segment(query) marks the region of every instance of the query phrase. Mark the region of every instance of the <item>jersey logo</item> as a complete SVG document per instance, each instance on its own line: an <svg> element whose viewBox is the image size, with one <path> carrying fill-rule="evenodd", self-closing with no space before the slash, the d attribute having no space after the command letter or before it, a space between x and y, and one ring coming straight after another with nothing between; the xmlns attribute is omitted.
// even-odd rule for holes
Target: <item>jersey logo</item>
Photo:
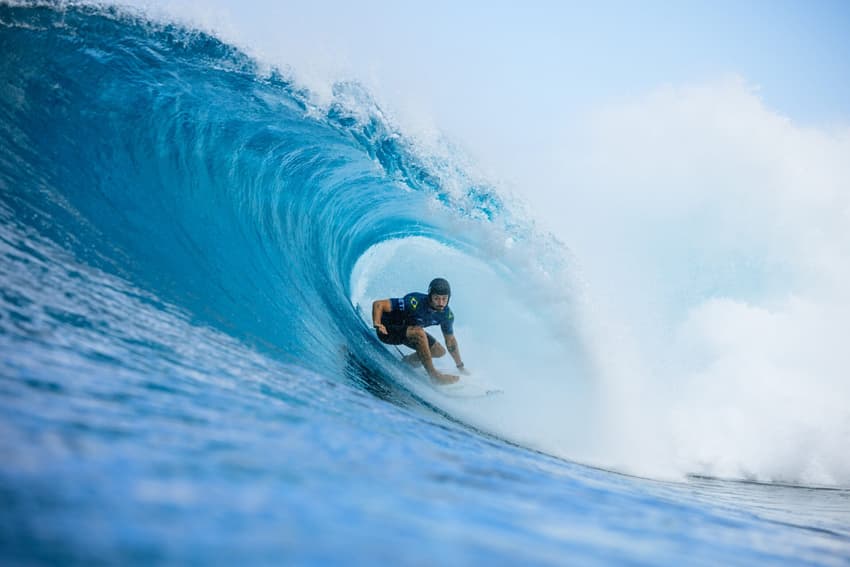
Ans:
<svg viewBox="0 0 850 567"><path fill-rule="evenodd" d="M413 310L417 309L418 303L417 299L415 297L410 299L410 304Z"/></svg>

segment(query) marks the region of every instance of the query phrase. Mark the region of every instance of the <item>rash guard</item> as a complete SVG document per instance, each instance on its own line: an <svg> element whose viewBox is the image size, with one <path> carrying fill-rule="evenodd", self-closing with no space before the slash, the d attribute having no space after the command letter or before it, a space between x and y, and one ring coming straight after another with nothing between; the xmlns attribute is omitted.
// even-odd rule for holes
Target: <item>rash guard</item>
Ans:
<svg viewBox="0 0 850 567"><path fill-rule="evenodd" d="M408 294L401 298L390 298L391 311L383 314L381 321L385 326L414 326L427 327L439 324L444 334L449 335L453 334L453 327L454 315L448 306L442 311L431 309L428 294L414 292Z"/></svg>

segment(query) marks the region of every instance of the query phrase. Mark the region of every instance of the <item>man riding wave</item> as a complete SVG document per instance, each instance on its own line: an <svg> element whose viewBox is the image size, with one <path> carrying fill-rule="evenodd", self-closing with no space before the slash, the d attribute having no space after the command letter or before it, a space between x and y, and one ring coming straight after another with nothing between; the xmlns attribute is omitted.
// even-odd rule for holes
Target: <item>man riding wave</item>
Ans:
<svg viewBox="0 0 850 567"><path fill-rule="evenodd" d="M401 298L391 298L373 301L372 312L373 325L380 340L385 343L395 345L403 344L416 351L404 357L405 361L412 364L423 364L429 375L435 380L444 384L456 382L459 378L457 375L442 373L435 368L432 359L444 356L448 350L460 372L466 374L456 339L453 330L454 315L448 305L451 294L449 282L443 278L436 278L430 282L427 294L412 292ZM431 335L423 329L440 324L446 346L445 348Z"/></svg>

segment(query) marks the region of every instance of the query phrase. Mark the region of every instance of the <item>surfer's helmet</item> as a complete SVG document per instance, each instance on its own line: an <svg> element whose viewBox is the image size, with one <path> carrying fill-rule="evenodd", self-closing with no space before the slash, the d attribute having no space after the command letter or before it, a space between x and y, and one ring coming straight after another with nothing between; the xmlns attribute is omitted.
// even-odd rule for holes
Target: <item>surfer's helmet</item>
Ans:
<svg viewBox="0 0 850 567"><path fill-rule="evenodd" d="M428 289L428 295L431 296L438 295L442 295L451 296L451 288L449 283L446 279L442 278L434 278L430 283Z"/></svg>

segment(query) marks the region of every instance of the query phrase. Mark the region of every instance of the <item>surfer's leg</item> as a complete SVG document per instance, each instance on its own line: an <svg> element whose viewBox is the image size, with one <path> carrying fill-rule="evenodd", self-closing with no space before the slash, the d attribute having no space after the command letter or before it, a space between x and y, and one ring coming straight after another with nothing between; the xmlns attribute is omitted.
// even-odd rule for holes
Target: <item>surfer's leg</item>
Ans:
<svg viewBox="0 0 850 567"><path fill-rule="evenodd" d="M433 358L439 358L445 355L447 351L436 339L429 334L428 333L430 351Z"/></svg>
<svg viewBox="0 0 850 567"><path fill-rule="evenodd" d="M430 351L432 358L438 358L443 356L447 353L445 349L433 336L426 332L425 334L427 338ZM413 366L418 366L422 363L417 351L403 357L404 361ZM412 342L408 340L405 340L405 345L416 350L416 345Z"/></svg>
<svg viewBox="0 0 850 567"><path fill-rule="evenodd" d="M429 335L420 327L412 326L407 328L405 345L416 350L410 357L415 355L424 366L428 373L433 375L436 371L433 364L430 345L428 339ZM406 361L409 358L405 357Z"/></svg>
<svg viewBox="0 0 850 567"><path fill-rule="evenodd" d="M412 366L417 367L421 365L421 361L417 352L414 352L403 357L403 361Z"/></svg>
<svg viewBox="0 0 850 567"><path fill-rule="evenodd" d="M458 381L458 376L447 374L440 372L434 367L429 339L436 344L436 340L428 334L420 327L408 327L406 334L407 338L406 345L416 350L416 353L431 378L436 381L443 384L448 384Z"/></svg>

